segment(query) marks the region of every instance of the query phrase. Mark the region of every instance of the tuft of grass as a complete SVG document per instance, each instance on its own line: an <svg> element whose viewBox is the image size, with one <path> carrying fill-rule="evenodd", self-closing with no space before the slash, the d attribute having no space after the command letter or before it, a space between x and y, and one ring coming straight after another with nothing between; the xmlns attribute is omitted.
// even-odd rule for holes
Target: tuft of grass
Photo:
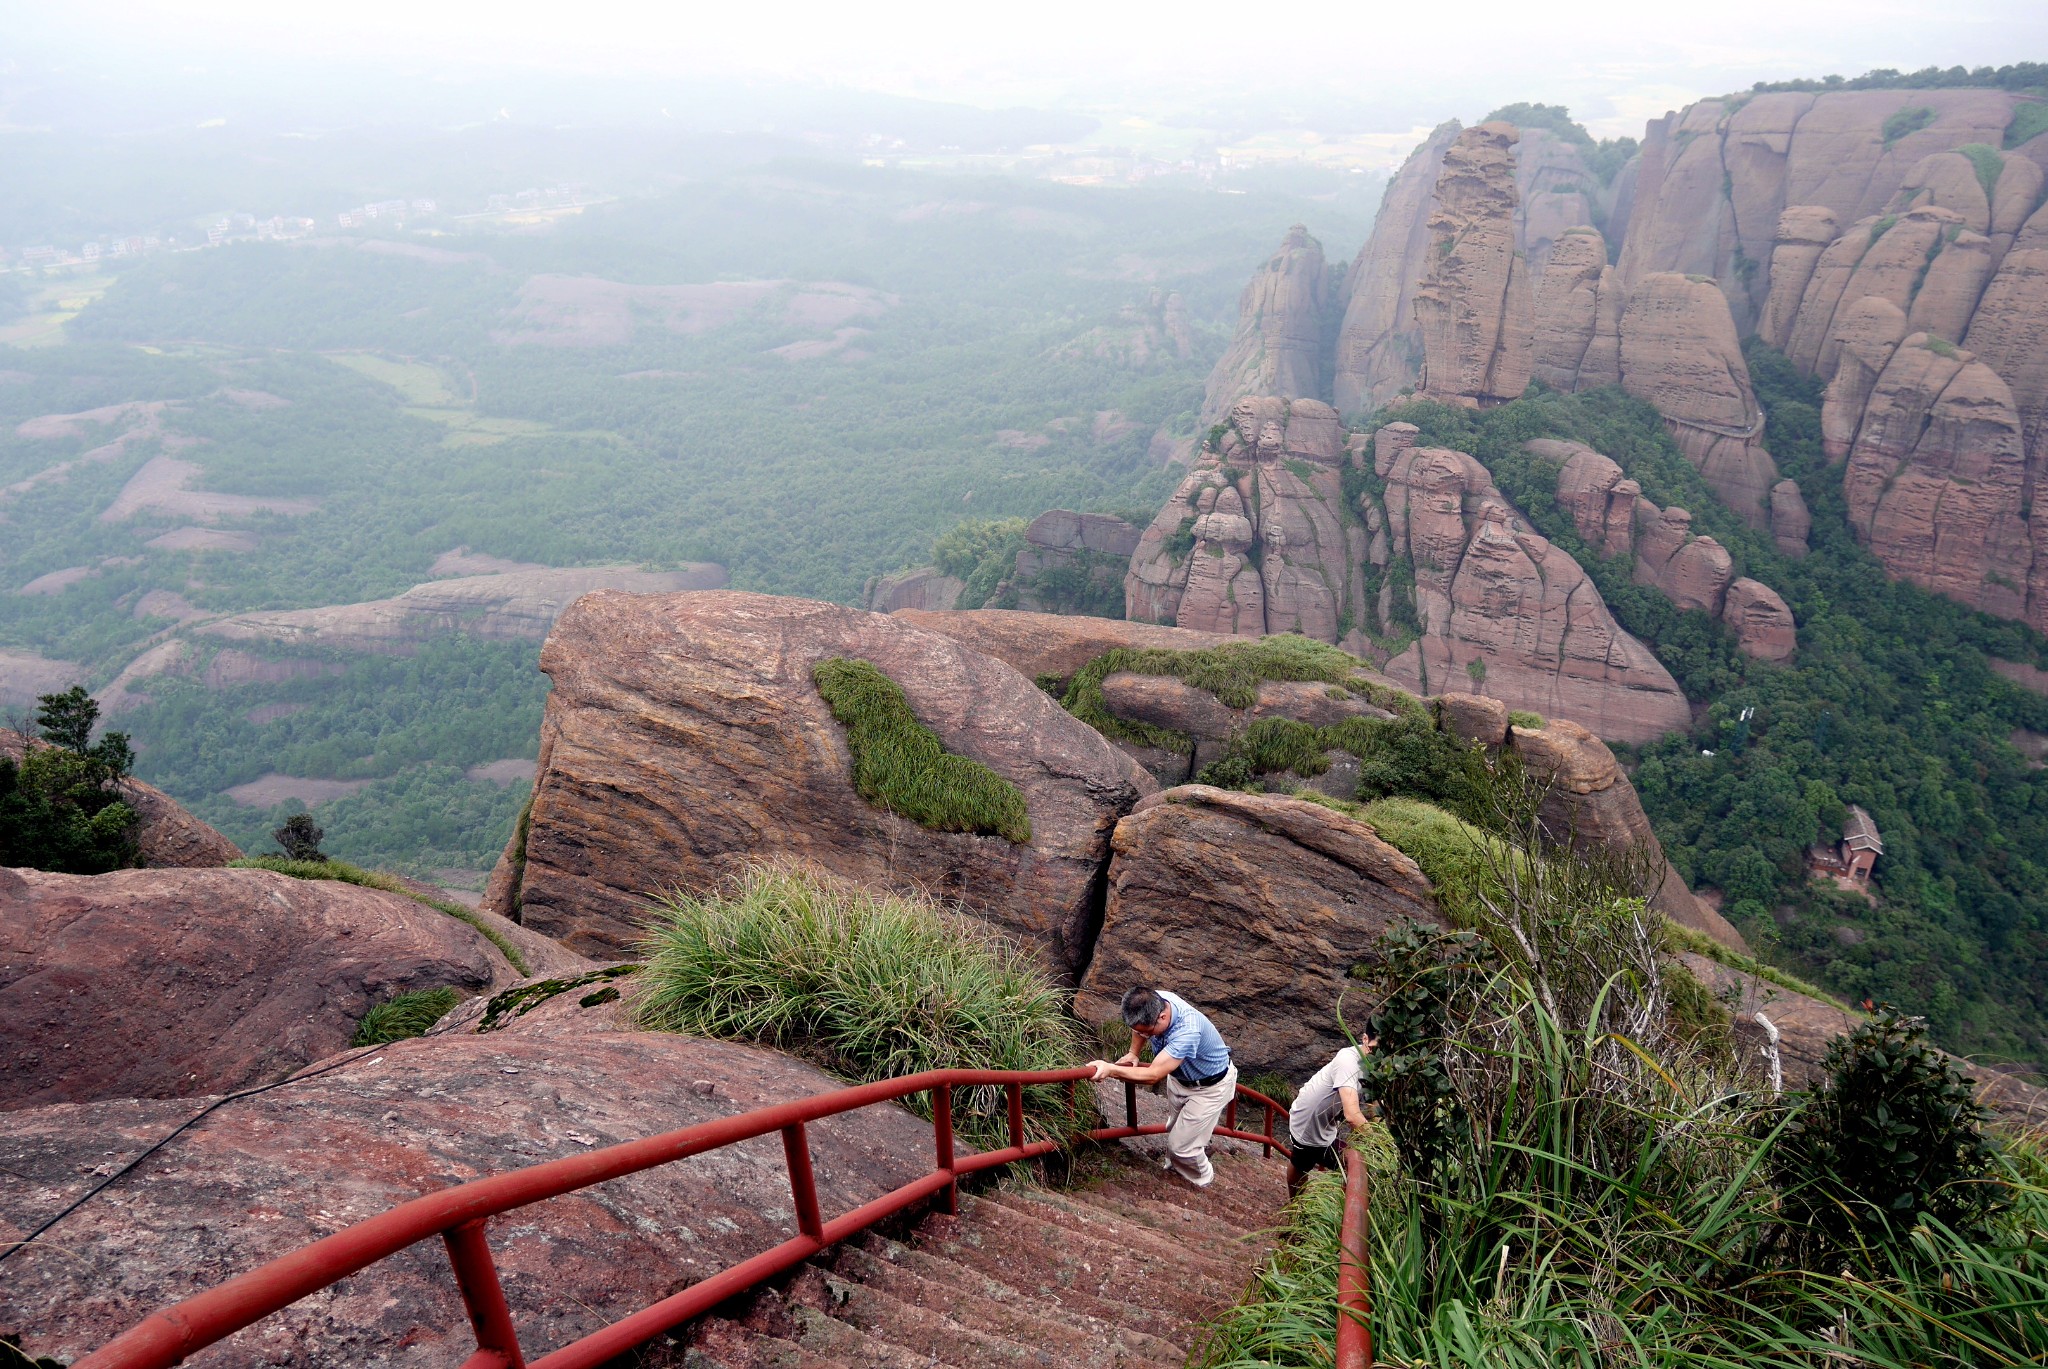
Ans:
<svg viewBox="0 0 2048 1369"><path fill-rule="evenodd" d="M1415 860L1437 893L1439 907L1452 925L1466 930L1481 927L1487 920L1485 899L1490 898L1497 904L1506 897L1499 878L1500 868L1515 855L1503 840L1431 804L1411 798L1385 797L1364 806L1358 814L1390 844Z"/></svg>
<svg viewBox="0 0 2048 1369"><path fill-rule="evenodd" d="M351 1046L375 1045L421 1036L461 1001L461 994L453 988L444 987L404 993L372 1007L361 1021L351 1041Z"/></svg>
<svg viewBox="0 0 2048 1369"><path fill-rule="evenodd" d="M472 910L450 900L437 899L413 890L393 876L377 871L370 871L333 858L316 861L298 861L283 857L257 856L230 862L230 868L262 869L304 880L333 880L401 895L466 923L489 940L521 975L530 975L531 969L516 945Z"/></svg>
<svg viewBox="0 0 2048 1369"><path fill-rule="evenodd" d="M1959 355L1959 349L1952 343L1934 334L1929 334L1925 344L1926 349L1947 359L1956 359Z"/></svg>
<svg viewBox="0 0 2048 1369"><path fill-rule="evenodd" d="M1018 787L980 762L945 751L937 735L917 719L903 690L869 661L832 657L814 667L813 679L836 720L846 727L856 790L871 805L907 818L931 830L998 835L1021 845L1033 836L1025 799Z"/></svg>
<svg viewBox="0 0 2048 1369"><path fill-rule="evenodd" d="M1902 108L1888 117L1882 126L1883 143L1887 147L1931 124L1936 116L1933 108L1924 106Z"/></svg>
<svg viewBox="0 0 2048 1369"><path fill-rule="evenodd" d="M2032 100L2016 104L2010 121L2005 131L2003 145L2009 151L2048 131L2048 102Z"/></svg>
<svg viewBox="0 0 2048 1369"><path fill-rule="evenodd" d="M1507 716L1511 725L1539 731L1548 725L1542 715L1526 710L1511 710Z"/></svg>
<svg viewBox="0 0 2048 1369"><path fill-rule="evenodd" d="M771 1044L803 1054L840 1076L865 1082L955 1066L1038 1071L1069 1067L1085 1059L1078 1028L1065 1009L1064 996L1030 955L988 926L921 897L878 893L800 865L761 865L745 870L723 892L704 898L676 890L652 903L638 1018L644 1028ZM955 1122L977 1145L1007 1145L1003 1090L991 1088L956 1091ZM1074 1128L1063 1086L1027 1089L1027 1113L1034 1135L1064 1134Z"/></svg>

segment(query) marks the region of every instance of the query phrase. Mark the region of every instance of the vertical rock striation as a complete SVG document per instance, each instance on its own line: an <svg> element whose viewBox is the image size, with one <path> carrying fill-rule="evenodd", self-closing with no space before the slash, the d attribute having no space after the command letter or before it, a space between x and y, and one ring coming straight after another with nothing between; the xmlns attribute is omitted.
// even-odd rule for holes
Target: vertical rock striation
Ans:
<svg viewBox="0 0 2048 1369"><path fill-rule="evenodd" d="M1413 301L1423 349L1422 395L1449 403L1478 407L1519 397L1531 379L1534 308L1527 265L1519 250L1514 223L1519 203L1512 152L1519 135L1511 124L1488 123L1462 132L1447 151L1436 189L1436 208L1428 220L1431 260Z"/></svg>
<svg viewBox="0 0 2048 1369"><path fill-rule="evenodd" d="M1413 317L1413 298L1427 268L1431 237L1428 225L1436 204L1436 187L1446 153L1462 128L1455 120L1440 125L1410 154L1388 188L1368 242L1352 264L1343 287L1343 314L1334 367L1334 403L1345 414L1381 407L1418 383L1422 357L1421 335Z"/></svg>
<svg viewBox="0 0 2048 1369"><path fill-rule="evenodd" d="M1293 225L1278 251L1257 271L1240 295L1238 326L1232 342L1207 379L1201 422L1206 425L1219 421L1239 399L1250 396L1321 399L1327 392L1328 370L1324 354L1327 320L1335 307L1322 247L1301 224Z"/></svg>

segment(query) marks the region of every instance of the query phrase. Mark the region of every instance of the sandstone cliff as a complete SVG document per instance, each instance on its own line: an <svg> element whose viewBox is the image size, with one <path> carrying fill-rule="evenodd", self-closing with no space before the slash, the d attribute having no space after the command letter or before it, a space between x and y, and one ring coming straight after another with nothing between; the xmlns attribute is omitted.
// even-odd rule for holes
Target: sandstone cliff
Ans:
<svg viewBox="0 0 2048 1369"><path fill-rule="evenodd" d="M1431 237L1428 224L1435 207L1435 191L1446 153L1462 127L1454 120L1439 126L1412 152L1388 187L1368 242L1351 265L1343 289L1343 316L1334 365L1333 395L1336 408L1347 414L1382 407L1417 382L1422 356L1421 334L1413 318L1413 295L1427 268Z"/></svg>
<svg viewBox="0 0 2048 1369"><path fill-rule="evenodd" d="M1580 536L1603 557L1632 557L1634 581L1658 588L1681 609L1697 609L1728 624L1743 651L1761 660L1787 661L1796 651L1795 624L1781 596L1755 579L1735 576L1733 557L1716 539L1692 534L1690 512L1681 508L1662 509L1642 495L1640 486L1611 459L1580 443L1545 439L1525 443L1526 450L1558 466L1557 503L1571 517Z"/></svg>
<svg viewBox="0 0 2048 1369"><path fill-rule="evenodd" d="M1320 244L1299 224L1293 226L1277 252L1256 272L1241 294L1235 337L1208 377L1200 419L1204 425L1216 423L1240 398L1263 396L1323 398L1328 389L1326 334L1333 321L1335 289Z"/></svg>
<svg viewBox="0 0 2048 1369"><path fill-rule="evenodd" d="M1395 423L1374 437L1374 469L1385 482L1385 552L1412 567L1418 637L1385 665L1389 676L1424 693L1478 688L1517 707L1583 723L1604 738L1644 742L1690 724L1689 706L1670 675L1649 651L1616 624L1591 581L1573 559L1534 531L1501 495L1482 465L1464 452L1415 447L1416 429Z"/></svg>
<svg viewBox="0 0 2048 1369"><path fill-rule="evenodd" d="M1240 637L1290 631L1357 649L1363 646L1365 530L1345 504L1341 468L1345 460L1345 434L1333 408L1313 399L1252 398L1234 404L1219 439L1204 445L1189 474L1140 538L1125 581L1127 618Z"/></svg>
<svg viewBox="0 0 2048 1369"><path fill-rule="evenodd" d="M1532 377L1553 389L1569 392L1621 382L1620 333L1622 298L1618 274L1608 263L1606 240L1597 229L1573 228L1559 237L1551 249L1547 267L1535 286Z"/></svg>
<svg viewBox="0 0 2048 1369"><path fill-rule="evenodd" d="M1491 122L1462 132L1447 149L1436 187L1435 208L1428 218L1429 244L1425 273L1413 296L1413 310L1424 354L1419 390L1425 397L1462 405L1483 405L1517 398L1526 387L1531 376L1533 308L1528 267L1517 240L1516 221L1520 202L1511 150L1520 137L1513 125Z"/></svg>

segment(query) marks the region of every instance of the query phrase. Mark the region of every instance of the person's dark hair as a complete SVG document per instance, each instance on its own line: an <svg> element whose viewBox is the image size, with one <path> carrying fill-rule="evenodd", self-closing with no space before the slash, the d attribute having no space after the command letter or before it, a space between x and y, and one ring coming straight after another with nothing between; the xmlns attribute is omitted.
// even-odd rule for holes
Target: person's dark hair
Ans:
<svg viewBox="0 0 2048 1369"><path fill-rule="evenodd" d="M1126 1025L1134 1029L1148 1026L1157 1020L1165 1010L1166 1004L1162 997L1154 990L1140 986L1129 989L1122 998L1121 1007L1122 1018Z"/></svg>

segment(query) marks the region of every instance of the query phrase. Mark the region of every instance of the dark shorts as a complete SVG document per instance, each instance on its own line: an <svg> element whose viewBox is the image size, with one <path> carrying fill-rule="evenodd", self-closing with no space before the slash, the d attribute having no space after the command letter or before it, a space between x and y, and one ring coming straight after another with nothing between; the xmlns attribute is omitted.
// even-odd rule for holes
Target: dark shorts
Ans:
<svg viewBox="0 0 2048 1369"><path fill-rule="evenodd" d="M1317 1146L1299 1143L1290 1138L1291 1154L1290 1163L1297 1172L1306 1175L1318 1169L1338 1170L1340 1166L1338 1159L1339 1147L1335 1144Z"/></svg>

